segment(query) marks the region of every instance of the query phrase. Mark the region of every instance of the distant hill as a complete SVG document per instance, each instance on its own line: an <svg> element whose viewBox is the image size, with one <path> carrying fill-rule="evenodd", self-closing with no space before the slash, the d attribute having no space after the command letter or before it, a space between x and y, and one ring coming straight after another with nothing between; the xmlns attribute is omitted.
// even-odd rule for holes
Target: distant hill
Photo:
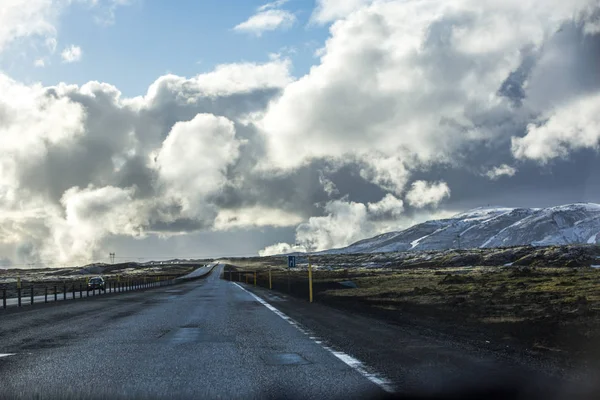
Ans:
<svg viewBox="0 0 600 400"><path fill-rule="evenodd" d="M487 248L532 245L537 246L575 244L595 244L600 242L600 204L590 203L578 203L546 208L478 208L446 219L434 220L415 225L405 230L387 233L359 241L343 248L322 251L321 254L367 253L407 251L440 250L456 248Z"/></svg>

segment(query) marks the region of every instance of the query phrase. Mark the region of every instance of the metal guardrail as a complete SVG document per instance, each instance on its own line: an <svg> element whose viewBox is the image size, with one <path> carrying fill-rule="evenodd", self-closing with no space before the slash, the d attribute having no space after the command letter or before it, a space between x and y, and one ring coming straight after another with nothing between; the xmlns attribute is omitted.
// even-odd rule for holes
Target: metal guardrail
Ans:
<svg viewBox="0 0 600 400"><path fill-rule="evenodd" d="M1 289L2 304L0 308L5 309L12 306L21 307L27 304L29 305L79 299L100 295L122 293L161 287L172 285L178 282L173 277L172 279L153 281L151 282L138 280L116 281L107 281L104 289L96 288L88 289L86 285L82 283L74 283L59 285L36 285L32 284L28 285L24 288L16 288L17 297L7 298L7 287ZM35 294L43 291L43 295Z"/></svg>
<svg viewBox="0 0 600 400"><path fill-rule="evenodd" d="M50 285L30 284L23 288L16 288L17 297L7 298L7 287L1 288L2 303L0 309L6 309L10 307L20 307L37 304L79 299L100 295L124 293L140 290L144 290L178 284L194 280L206 278L219 263L213 263L199 268L192 273L187 275L163 280L152 281L144 280L127 280L123 281L111 280L106 282L105 289L88 289L86 284L73 282L68 284L64 283L61 285ZM199 274L196 272L204 268L206 272ZM36 293L44 292L42 295Z"/></svg>

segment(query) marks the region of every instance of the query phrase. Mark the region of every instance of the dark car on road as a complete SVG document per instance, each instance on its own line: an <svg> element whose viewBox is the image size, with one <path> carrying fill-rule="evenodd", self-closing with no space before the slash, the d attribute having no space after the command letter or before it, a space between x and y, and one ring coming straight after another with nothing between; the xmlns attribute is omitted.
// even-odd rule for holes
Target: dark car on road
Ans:
<svg viewBox="0 0 600 400"><path fill-rule="evenodd" d="M105 290L105 282L103 278L101 277L94 277L89 280L87 285L87 289L90 290L98 289L101 290Z"/></svg>

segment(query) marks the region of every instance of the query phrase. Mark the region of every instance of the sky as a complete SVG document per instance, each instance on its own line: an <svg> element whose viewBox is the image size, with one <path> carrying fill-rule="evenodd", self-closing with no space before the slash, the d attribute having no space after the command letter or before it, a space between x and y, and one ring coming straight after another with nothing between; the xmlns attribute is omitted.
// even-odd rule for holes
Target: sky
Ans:
<svg viewBox="0 0 600 400"><path fill-rule="evenodd" d="M167 2L155 0L0 0L0 266L69 266L108 261L110 251L120 260L136 260L263 255L340 247L374 235L483 206L540 207L579 202L599 202L600 76L600 7L597 0L428 0L296 0L258 1L216 0Z"/></svg>

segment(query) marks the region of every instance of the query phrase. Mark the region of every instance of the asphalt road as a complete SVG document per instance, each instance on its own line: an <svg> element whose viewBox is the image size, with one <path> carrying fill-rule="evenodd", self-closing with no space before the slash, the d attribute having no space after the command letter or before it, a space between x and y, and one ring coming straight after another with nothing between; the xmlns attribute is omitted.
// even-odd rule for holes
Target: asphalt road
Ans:
<svg viewBox="0 0 600 400"><path fill-rule="evenodd" d="M218 279L223 266L218 266L206 279L172 286L111 296L100 296L44 307L34 307L0 315L0 398L291 398L354 398L377 397L385 393L378 381L355 360L342 353L335 353L262 304L250 293L235 284Z"/></svg>

